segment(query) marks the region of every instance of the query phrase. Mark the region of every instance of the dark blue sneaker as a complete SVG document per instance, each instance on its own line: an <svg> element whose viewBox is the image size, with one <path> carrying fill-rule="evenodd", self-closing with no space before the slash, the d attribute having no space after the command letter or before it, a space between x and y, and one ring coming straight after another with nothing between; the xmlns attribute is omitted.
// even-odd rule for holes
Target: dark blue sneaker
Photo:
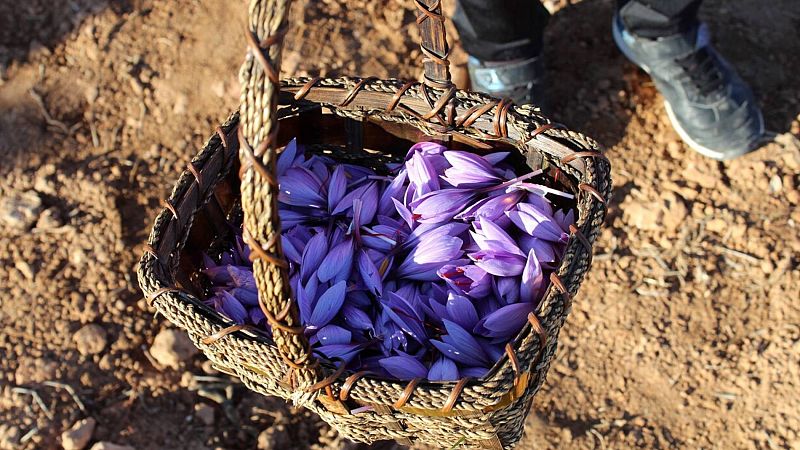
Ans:
<svg viewBox="0 0 800 450"><path fill-rule="evenodd" d="M626 57L649 74L665 100L666 109L673 126L680 136L691 148L708 157L720 160L732 159L756 149L762 141L764 134L763 116L749 87L711 45L707 28L704 23L690 32L662 38L652 39L637 37L626 31L618 14L613 21L613 35L617 45Z"/></svg>
<svg viewBox="0 0 800 450"><path fill-rule="evenodd" d="M468 60L468 68L472 86L472 90L487 93L498 98L510 97L517 105L532 104L545 110L546 97L544 90L544 69L543 58L539 56L533 58L499 62L484 62L470 56Z"/></svg>

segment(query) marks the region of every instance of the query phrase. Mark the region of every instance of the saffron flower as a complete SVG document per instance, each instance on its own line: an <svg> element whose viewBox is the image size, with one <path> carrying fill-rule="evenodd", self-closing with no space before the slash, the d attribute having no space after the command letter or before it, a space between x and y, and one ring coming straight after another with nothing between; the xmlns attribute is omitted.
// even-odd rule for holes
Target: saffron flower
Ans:
<svg viewBox="0 0 800 450"><path fill-rule="evenodd" d="M276 168L279 185L278 203L282 229L281 241L288 267L289 284L314 354L352 371L365 370L374 376L405 380L425 378L431 381L451 381L467 376L484 377L503 355L503 347L523 329L529 313L536 311L549 285L549 273L558 266L570 236L568 231L575 218L570 195L551 185L540 172L516 173L505 151L482 155L464 151L450 150L436 143L422 142L411 147L402 164L390 164L385 173L350 164L337 163L326 156L306 154L304 147L293 140L279 155ZM230 248L204 259L209 288L205 303L233 323L251 325L271 331L261 308L248 248L242 240L240 229L236 227Z"/></svg>

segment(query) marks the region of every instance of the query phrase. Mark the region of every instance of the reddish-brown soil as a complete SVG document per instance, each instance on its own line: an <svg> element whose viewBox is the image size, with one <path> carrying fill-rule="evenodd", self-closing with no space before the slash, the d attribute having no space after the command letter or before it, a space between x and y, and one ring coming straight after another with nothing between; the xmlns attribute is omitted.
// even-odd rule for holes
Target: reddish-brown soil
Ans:
<svg viewBox="0 0 800 450"><path fill-rule="evenodd" d="M161 367L148 352L157 332L170 325L148 308L135 283L134 269L159 202L212 129L238 102L237 67L243 55L244 1L208 0L29 0L0 2L0 198L37 197L42 204L32 231L0 227L0 448L59 448L59 434L86 415L98 420L92 441L110 441L139 449L270 448L355 448L311 415L249 392L231 378L213 373L200 355L178 370ZM701 11L714 32L718 46L755 88L775 139L761 150L732 162L716 163L691 152L670 128L660 98L649 81L614 49L610 35L611 0L549 2L556 12L546 34L554 118L599 139L614 165L614 203L596 252L594 268L577 298L544 390L536 398L521 448L715 448L800 449L800 145L800 4L795 0L708 0ZM284 60L285 74L337 74L418 77L419 54L409 1L384 1L296 0L292 30ZM108 341L98 353L83 355L74 334L86 324L98 324ZM464 51L454 52L456 79L463 83ZM206 423L194 407L209 404L215 417Z"/></svg>

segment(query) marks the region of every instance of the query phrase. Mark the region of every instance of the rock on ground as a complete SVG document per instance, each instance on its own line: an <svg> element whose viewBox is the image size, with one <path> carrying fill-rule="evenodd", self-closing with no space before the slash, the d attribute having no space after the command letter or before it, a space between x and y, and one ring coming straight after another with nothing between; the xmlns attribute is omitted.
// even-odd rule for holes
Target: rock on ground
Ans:
<svg viewBox="0 0 800 450"><path fill-rule="evenodd" d="M91 439L96 425L96 420L90 417L77 422L68 430L62 433L61 439L64 450L80 450L84 449Z"/></svg>
<svg viewBox="0 0 800 450"><path fill-rule="evenodd" d="M103 351L107 344L107 336L105 330L100 326L96 324L88 324L77 331L73 336L73 340L75 341L78 351L83 355L92 355L97 354Z"/></svg>
<svg viewBox="0 0 800 450"><path fill-rule="evenodd" d="M5 198L0 199L0 223L13 229L24 231L30 229L37 221L42 205L39 195L34 191L27 191L13 194Z"/></svg>
<svg viewBox="0 0 800 450"><path fill-rule="evenodd" d="M188 360L199 352L185 332L175 329L164 329L156 336L150 349L150 353L157 362L165 366L175 368L179 368L183 362Z"/></svg>

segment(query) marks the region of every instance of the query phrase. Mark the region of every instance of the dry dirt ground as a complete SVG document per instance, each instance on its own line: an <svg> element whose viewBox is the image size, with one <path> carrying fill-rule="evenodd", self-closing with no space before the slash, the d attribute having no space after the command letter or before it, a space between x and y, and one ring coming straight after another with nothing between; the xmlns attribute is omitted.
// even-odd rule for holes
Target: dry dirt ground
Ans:
<svg viewBox="0 0 800 450"><path fill-rule="evenodd" d="M135 283L134 268L160 200L210 132L237 105L236 69L243 55L244 0L1 0L0 5L0 198L26 203L30 216L21 218L24 232L7 223L0 231L0 448L59 448L61 433L84 416L97 419L91 441L109 441L142 449L283 448L356 448L309 414L248 392L234 380L213 372L199 354L174 369L155 361L150 350L157 332L171 326L146 306ZM650 82L615 50L610 37L611 0L549 2L555 13L546 36L555 118L600 140L613 163L616 189L607 228L599 240L594 267L577 300L545 387L536 399L521 448L707 448L800 449L800 147L800 3L796 0L707 0L701 13L714 31L716 43L756 90L776 141L757 152L730 163L716 163L690 152L668 125L661 101ZM339 74L417 77L418 49L408 1L296 0L284 69L286 74ZM454 62L463 83L464 52L456 52Z"/></svg>

